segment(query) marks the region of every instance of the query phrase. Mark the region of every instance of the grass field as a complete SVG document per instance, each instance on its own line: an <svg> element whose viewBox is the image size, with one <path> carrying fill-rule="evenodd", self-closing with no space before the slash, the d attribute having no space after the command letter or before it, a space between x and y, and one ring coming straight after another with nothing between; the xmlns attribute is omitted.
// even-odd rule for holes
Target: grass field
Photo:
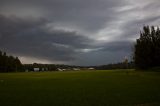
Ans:
<svg viewBox="0 0 160 106"><path fill-rule="evenodd" d="M160 73L156 72L136 72L130 69L128 74L125 70L111 70L109 71L94 71L60 72L40 72L18 73L0 73L0 106L120 106L160 106Z"/></svg>

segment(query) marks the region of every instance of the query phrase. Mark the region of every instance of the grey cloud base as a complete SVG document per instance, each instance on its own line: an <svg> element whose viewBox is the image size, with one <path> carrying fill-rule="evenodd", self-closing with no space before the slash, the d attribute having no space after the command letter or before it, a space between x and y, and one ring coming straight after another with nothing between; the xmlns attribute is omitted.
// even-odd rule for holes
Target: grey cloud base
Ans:
<svg viewBox="0 0 160 106"><path fill-rule="evenodd" d="M158 26L160 22L160 15L158 14L160 11L160 4L159 0L128 0L85 0L86 1L78 0L16 0L12 1L4 0L0 0L0 49L15 55L22 57L28 57L32 58L36 60L46 60L52 63L60 62L65 64L86 65L98 65L118 62L123 60L124 56L131 56L134 43L136 39L139 35L140 29L144 25L153 25ZM22 59L23 63L27 62L26 61ZM33 60L28 61L33 63Z"/></svg>

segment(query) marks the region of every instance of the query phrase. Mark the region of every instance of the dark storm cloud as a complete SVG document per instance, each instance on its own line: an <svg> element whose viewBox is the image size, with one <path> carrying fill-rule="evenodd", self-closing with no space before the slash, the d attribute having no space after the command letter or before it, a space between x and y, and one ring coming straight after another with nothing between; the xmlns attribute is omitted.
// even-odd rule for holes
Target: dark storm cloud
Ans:
<svg viewBox="0 0 160 106"><path fill-rule="evenodd" d="M78 54L77 59L69 63L72 64L77 64L86 65L84 66L89 65L102 65L110 63L115 63L123 61L125 57L128 57L129 61L132 57L134 44L133 40L132 42L130 41L114 41L116 42L112 42L102 43L92 46L88 49L84 50L82 53Z"/></svg>
<svg viewBox="0 0 160 106"><path fill-rule="evenodd" d="M15 14L19 16L31 15L38 16L42 16L50 19L55 22L59 24L59 23L66 26L68 25L75 26L79 26L77 27L83 29L91 30L93 31L101 28L104 27L105 23L111 20L116 19L115 15L113 12L115 7L123 4L124 2L112 0L84 0L86 1L78 0L16 0L12 1L3 1L3 4L1 4L1 10L0 12L8 14ZM21 8L21 10L18 9Z"/></svg>
<svg viewBox="0 0 160 106"><path fill-rule="evenodd" d="M90 39L86 37L79 35L75 32L69 32L61 30L50 29L44 26L46 26L48 22L49 21L45 21L42 19L31 19L25 20L27 19L21 19L14 17L7 17L0 15L0 36L0 47L12 53L17 54L23 56L31 56L39 58L41 58L49 60L55 60L66 61L74 59L74 56L76 53L75 49L81 49L86 47L89 46Z"/></svg>
<svg viewBox="0 0 160 106"><path fill-rule="evenodd" d="M19 0L0 0L0 49L4 49L4 50L22 57L33 57L40 60L43 59L51 61L53 63L56 61L68 62L66 64L88 65L92 65L112 63L113 62L122 61L125 56L130 56L132 52L133 44L135 40L139 35L140 28L141 30L144 25L152 25L159 26L158 23L160 23L160 15L158 14L160 11L160 0L84 0Z"/></svg>

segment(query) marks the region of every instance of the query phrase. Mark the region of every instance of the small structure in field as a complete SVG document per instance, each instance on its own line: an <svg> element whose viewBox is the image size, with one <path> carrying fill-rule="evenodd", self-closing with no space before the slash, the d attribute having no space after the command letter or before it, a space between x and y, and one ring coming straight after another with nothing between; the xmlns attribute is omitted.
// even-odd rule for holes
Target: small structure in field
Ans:
<svg viewBox="0 0 160 106"><path fill-rule="evenodd" d="M94 70L96 68L91 67L87 69L91 70Z"/></svg>
<svg viewBox="0 0 160 106"><path fill-rule="evenodd" d="M80 70L80 68L73 68L74 71L76 71Z"/></svg>
<svg viewBox="0 0 160 106"><path fill-rule="evenodd" d="M68 69L63 69L61 70L66 71Z"/></svg>
<svg viewBox="0 0 160 106"><path fill-rule="evenodd" d="M34 73L35 72L39 72L40 70L40 68L33 68Z"/></svg>
<svg viewBox="0 0 160 106"><path fill-rule="evenodd" d="M59 68L56 70L61 71L65 71L63 69Z"/></svg>

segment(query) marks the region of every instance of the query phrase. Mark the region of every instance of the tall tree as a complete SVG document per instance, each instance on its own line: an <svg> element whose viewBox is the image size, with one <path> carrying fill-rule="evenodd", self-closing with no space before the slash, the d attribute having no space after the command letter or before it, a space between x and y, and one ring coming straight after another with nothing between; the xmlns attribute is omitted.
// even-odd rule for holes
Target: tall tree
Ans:
<svg viewBox="0 0 160 106"><path fill-rule="evenodd" d="M144 30L140 32L140 38L138 39L137 40L135 45L134 58L136 68L144 69L153 68L151 67L156 67L160 66L160 31L159 27L153 27L155 26L148 27L150 26L144 26L143 29Z"/></svg>
<svg viewBox="0 0 160 106"><path fill-rule="evenodd" d="M22 70L22 65L19 59L18 58L17 56L16 58L12 56L7 56L6 52L1 52L0 50L0 72L11 72L18 71Z"/></svg>

